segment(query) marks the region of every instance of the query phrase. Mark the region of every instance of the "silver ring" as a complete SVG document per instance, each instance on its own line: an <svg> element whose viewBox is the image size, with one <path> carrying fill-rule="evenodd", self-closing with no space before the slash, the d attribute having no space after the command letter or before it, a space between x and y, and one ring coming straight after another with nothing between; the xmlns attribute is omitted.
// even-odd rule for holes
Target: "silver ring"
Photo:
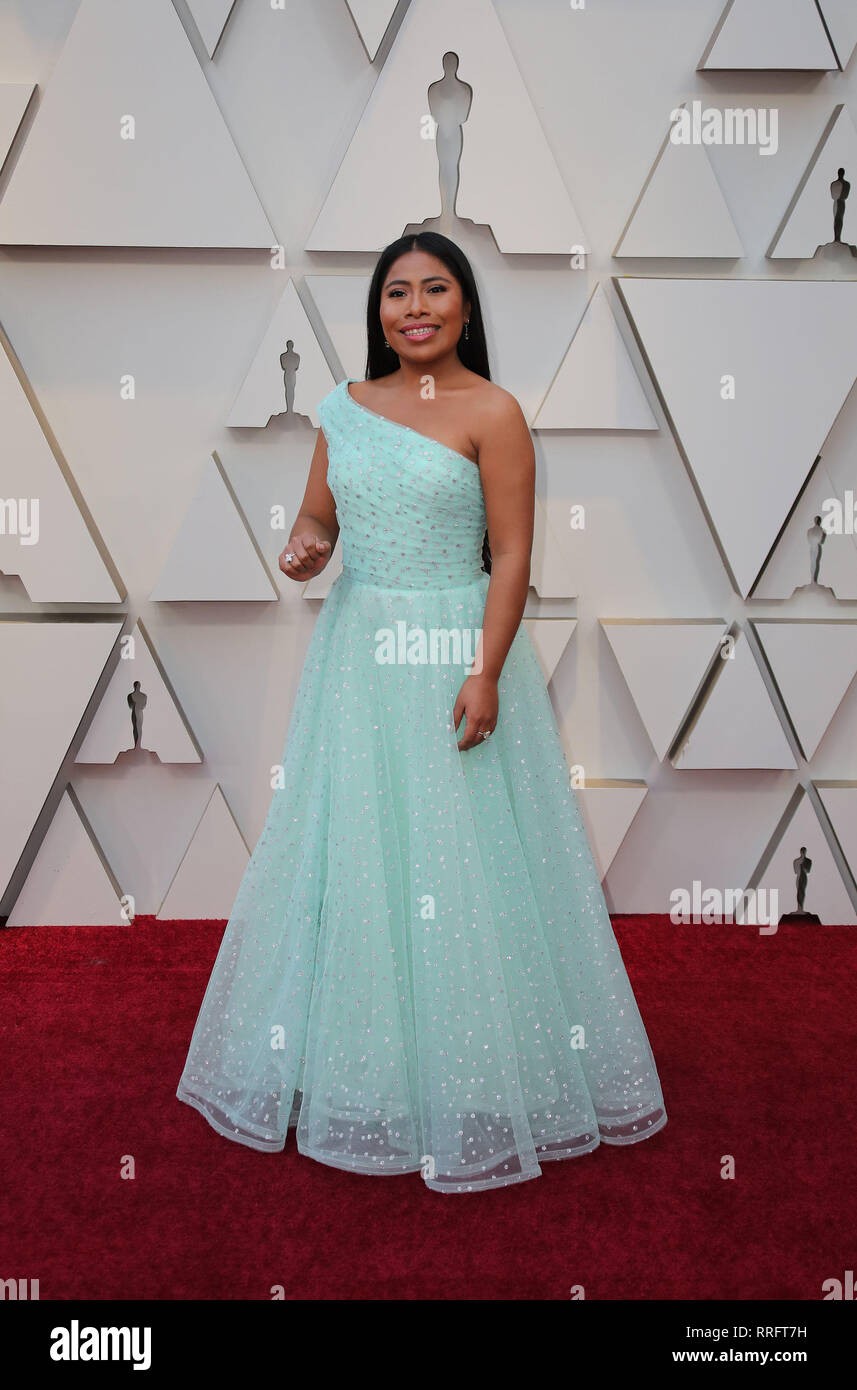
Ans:
<svg viewBox="0 0 857 1390"><path fill-rule="evenodd" d="M285 562L295 561L296 555L292 553L286 553L283 558Z"/></svg>
<svg viewBox="0 0 857 1390"><path fill-rule="evenodd" d="M487 738L491 737L491 731L480 731L478 736L483 739L487 739Z"/></svg>

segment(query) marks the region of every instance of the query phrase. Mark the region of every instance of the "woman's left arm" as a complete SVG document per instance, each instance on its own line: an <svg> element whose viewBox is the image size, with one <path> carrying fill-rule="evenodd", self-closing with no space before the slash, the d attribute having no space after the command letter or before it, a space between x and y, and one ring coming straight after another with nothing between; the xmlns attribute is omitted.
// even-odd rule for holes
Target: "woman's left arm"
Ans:
<svg viewBox="0 0 857 1390"><path fill-rule="evenodd" d="M455 729L466 714L466 729L457 746L463 751L481 744L480 731L494 731L499 713L498 679L523 615L529 586L535 498L535 460L532 440L520 406L512 394L504 392L496 397L479 428L478 454L491 556L491 570L484 612L481 638L475 655L474 674L467 677L458 694L453 713Z"/></svg>

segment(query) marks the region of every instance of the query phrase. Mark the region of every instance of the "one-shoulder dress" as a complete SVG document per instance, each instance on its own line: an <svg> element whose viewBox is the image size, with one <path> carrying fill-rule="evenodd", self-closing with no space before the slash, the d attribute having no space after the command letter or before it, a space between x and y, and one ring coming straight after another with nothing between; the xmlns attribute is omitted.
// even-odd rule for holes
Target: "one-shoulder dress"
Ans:
<svg viewBox="0 0 857 1390"><path fill-rule="evenodd" d="M176 1094L223 1136L261 1151L283 1151L292 1128L299 1154L363 1175L416 1173L433 1192L476 1192L539 1177L542 1162L587 1154L600 1144L633 1145L661 1130L668 1120L655 1061L611 924L541 667L526 627L519 626L499 678L499 715L494 735L470 750L459 750L451 712L474 657L490 579L481 563L486 517L479 467L454 449L356 403L343 380L319 404L340 531L342 566L317 614L288 726L281 782L244 873L201 1004Z"/></svg>

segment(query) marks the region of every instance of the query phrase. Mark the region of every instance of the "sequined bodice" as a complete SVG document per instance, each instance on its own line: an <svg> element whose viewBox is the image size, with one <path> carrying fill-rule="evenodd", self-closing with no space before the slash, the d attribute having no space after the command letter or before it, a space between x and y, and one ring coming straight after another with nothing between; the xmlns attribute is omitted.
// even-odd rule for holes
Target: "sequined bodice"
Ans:
<svg viewBox="0 0 857 1390"><path fill-rule="evenodd" d="M467 584L483 576L482 549L486 518L480 475L477 465L450 447L355 402L343 381L323 398L318 408L328 447L328 484L336 502L344 572L356 580L383 586L432 589Z"/></svg>

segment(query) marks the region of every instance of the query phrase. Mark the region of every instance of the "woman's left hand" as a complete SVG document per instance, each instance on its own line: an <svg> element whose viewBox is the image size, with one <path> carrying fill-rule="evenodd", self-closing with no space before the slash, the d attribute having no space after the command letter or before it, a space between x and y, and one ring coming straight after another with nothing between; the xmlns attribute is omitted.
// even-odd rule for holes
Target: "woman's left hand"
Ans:
<svg viewBox="0 0 857 1390"><path fill-rule="evenodd" d="M498 685L496 680L483 674L468 676L459 691L453 710L453 729L457 730L463 716L467 716L464 736L457 743L458 749L464 751L480 745L486 741L478 735L482 732L493 733L497 723L499 707Z"/></svg>

